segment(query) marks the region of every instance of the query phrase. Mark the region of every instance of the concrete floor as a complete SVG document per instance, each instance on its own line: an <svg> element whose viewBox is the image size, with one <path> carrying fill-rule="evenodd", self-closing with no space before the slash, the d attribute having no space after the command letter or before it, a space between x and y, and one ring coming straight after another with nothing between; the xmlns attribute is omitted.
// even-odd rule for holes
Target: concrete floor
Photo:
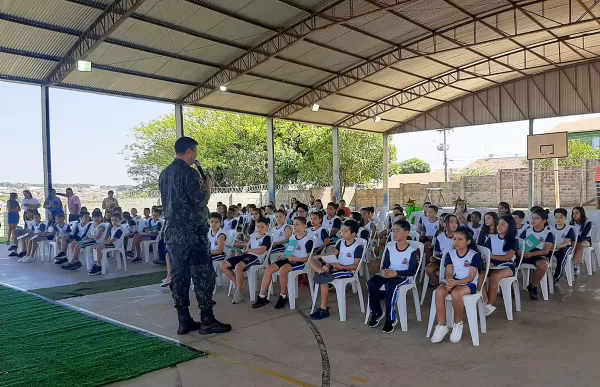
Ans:
<svg viewBox="0 0 600 387"><path fill-rule="evenodd" d="M413 305L409 303L408 332L397 331L390 335L365 327L356 296L348 292L348 319L345 323L338 320L335 296L330 299L332 314L330 319L309 324L305 317L310 311L310 297L307 288L301 288L296 310L274 311L272 304L258 310L251 309L249 300L240 305L231 305L224 286L217 291L215 312L219 319L232 324L235 329L229 334L205 337L194 332L182 337L175 335L176 318L170 293L156 286L148 286L63 300L67 304L162 335L174 338L190 346L209 352L209 356L118 383L114 386L286 386L389 386L462 385L497 386L598 386L600 378L597 354L600 338L596 332L600 324L600 275L577 277L573 288L569 288L563 279L550 301L530 301L526 292L522 292L523 311L515 313L515 321L507 321L501 297L497 302L498 310L488 318L488 334L480 335L481 347L473 347L467 326L460 344L452 344L448 340L433 346L425 336L429 311L429 294L422 308L423 322L416 322ZM104 278L63 272L49 263L18 264L15 259L6 259L5 246L0 246L0 282L29 289ZM130 274L157 269L142 265L131 265ZM198 315L198 309L192 303L192 315Z"/></svg>

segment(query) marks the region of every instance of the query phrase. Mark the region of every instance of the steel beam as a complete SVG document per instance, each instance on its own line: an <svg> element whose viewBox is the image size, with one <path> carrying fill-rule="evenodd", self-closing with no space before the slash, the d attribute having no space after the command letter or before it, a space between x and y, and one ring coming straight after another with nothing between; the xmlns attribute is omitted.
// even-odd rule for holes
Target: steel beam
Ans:
<svg viewBox="0 0 600 387"><path fill-rule="evenodd" d="M535 205L535 189L534 160L532 159L528 161L529 180L529 184L528 203L529 209ZM534 120L530 118L529 123L529 135L534 135Z"/></svg>
<svg viewBox="0 0 600 387"><path fill-rule="evenodd" d="M333 195L338 201L343 198L340 198L340 164L339 141L339 127L332 127L333 154Z"/></svg>
<svg viewBox="0 0 600 387"><path fill-rule="evenodd" d="M78 60L83 60L95 49L135 11L145 0L116 0L97 18L79 38L62 59L49 73L45 78L44 84L49 85L54 85L62 82L75 67Z"/></svg>
<svg viewBox="0 0 600 387"><path fill-rule="evenodd" d="M384 132L383 137L383 205L388 211L390 207L389 200L389 141L390 139L388 134Z"/></svg>
<svg viewBox="0 0 600 387"><path fill-rule="evenodd" d="M45 86L41 86L41 93L42 137L43 164L44 178L44 190L47 198L52 188L52 178L51 155L50 120L49 93L49 87Z"/></svg>
<svg viewBox="0 0 600 387"><path fill-rule="evenodd" d="M267 128L267 142L268 164L268 184L269 200L275 203L276 197L276 187L275 168L274 145L274 140L275 136L274 131L274 123L272 118L267 118L266 122Z"/></svg>
<svg viewBox="0 0 600 387"><path fill-rule="evenodd" d="M183 106L180 104L175 104L175 109L176 131L176 137L179 138L183 137L185 134L184 129L184 125Z"/></svg>

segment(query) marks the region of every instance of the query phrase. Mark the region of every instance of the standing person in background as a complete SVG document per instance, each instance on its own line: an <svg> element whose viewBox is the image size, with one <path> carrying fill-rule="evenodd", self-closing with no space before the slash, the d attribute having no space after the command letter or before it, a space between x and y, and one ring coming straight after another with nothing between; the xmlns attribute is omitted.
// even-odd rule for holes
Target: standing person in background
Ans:
<svg viewBox="0 0 600 387"><path fill-rule="evenodd" d="M58 196L62 196L67 198L67 205L69 213L68 222L78 221L80 218L81 208L82 210L81 202L78 196L74 195L72 188L67 188L65 194L57 193Z"/></svg>
<svg viewBox="0 0 600 387"><path fill-rule="evenodd" d="M197 141L189 137L180 137L175 143L175 160L160 173L159 185L166 223L163 236L169 252L172 278L171 285L173 298L179 321L178 334L186 334L193 330L199 330L199 334L223 333L231 331L231 325L222 323L215 319L212 309L215 303L212 299L215 282L215 276L208 242L208 203L213 180L202 169L197 161ZM189 311L189 302L190 278L194 285L194 290L201 314L200 324L193 320ZM195 163L199 170L191 168Z"/></svg>
<svg viewBox="0 0 600 387"><path fill-rule="evenodd" d="M33 213L37 212L41 205L38 199L32 197L32 193L28 190L24 190L23 192L24 198L22 202L21 203L21 207L23 211L31 210Z"/></svg>
<svg viewBox="0 0 600 387"><path fill-rule="evenodd" d="M457 218L459 223L459 225L467 225L469 224L468 217L468 210L465 202L464 199L463 199L459 197L455 202L455 209L454 214Z"/></svg>
<svg viewBox="0 0 600 387"><path fill-rule="evenodd" d="M9 228L8 233L9 241L12 243L8 250L12 253L8 256L17 256L17 233L16 228L19 222L20 218L19 213L21 209L20 205L18 201L18 197L17 193L13 192L9 194L9 200L7 201L8 223Z"/></svg>
<svg viewBox="0 0 600 387"><path fill-rule="evenodd" d="M102 205L102 209L107 210L111 209L113 207L118 207L119 205L117 199L113 197L115 193L111 190L109 191L108 192L108 197L103 199Z"/></svg>

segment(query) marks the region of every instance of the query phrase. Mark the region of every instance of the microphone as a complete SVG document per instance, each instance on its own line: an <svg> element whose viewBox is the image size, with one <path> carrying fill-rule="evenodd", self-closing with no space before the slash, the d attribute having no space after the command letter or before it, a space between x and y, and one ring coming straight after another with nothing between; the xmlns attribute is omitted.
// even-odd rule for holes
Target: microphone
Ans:
<svg viewBox="0 0 600 387"><path fill-rule="evenodd" d="M195 160L194 163L203 179L204 180L208 179L207 178L207 175L205 171L203 169L199 161L197 160Z"/></svg>

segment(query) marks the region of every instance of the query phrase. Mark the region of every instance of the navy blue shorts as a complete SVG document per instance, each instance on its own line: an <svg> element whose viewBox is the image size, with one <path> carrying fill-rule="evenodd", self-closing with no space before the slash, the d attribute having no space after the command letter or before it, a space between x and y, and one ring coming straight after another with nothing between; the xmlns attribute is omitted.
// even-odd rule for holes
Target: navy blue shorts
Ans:
<svg viewBox="0 0 600 387"><path fill-rule="evenodd" d="M470 290L471 293L469 294L475 294L477 291L477 285L474 283L466 283L468 284L464 284L464 286L467 286Z"/></svg>
<svg viewBox="0 0 600 387"><path fill-rule="evenodd" d="M287 259L282 259L275 262L274 263L280 268L287 264L288 264L292 267L292 271L301 270L305 269L305 262L291 262Z"/></svg>
<svg viewBox="0 0 600 387"><path fill-rule="evenodd" d="M260 263L260 261L259 257L251 254L245 254L241 256L237 256L227 259L226 261L230 263L231 267L235 268L236 267L238 263L244 263L246 266L244 270L245 272L249 268L256 265Z"/></svg>
<svg viewBox="0 0 600 387"><path fill-rule="evenodd" d="M273 247L271 253L276 253L285 252L286 248L286 246L284 245L281 246Z"/></svg>
<svg viewBox="0 0 600 387"><path fill-rule="evenodd" d="M227 255L224 252L223 254L217 255L212 255L211 257L213 262L216 261L221 261L225 259Z"/></svg>

